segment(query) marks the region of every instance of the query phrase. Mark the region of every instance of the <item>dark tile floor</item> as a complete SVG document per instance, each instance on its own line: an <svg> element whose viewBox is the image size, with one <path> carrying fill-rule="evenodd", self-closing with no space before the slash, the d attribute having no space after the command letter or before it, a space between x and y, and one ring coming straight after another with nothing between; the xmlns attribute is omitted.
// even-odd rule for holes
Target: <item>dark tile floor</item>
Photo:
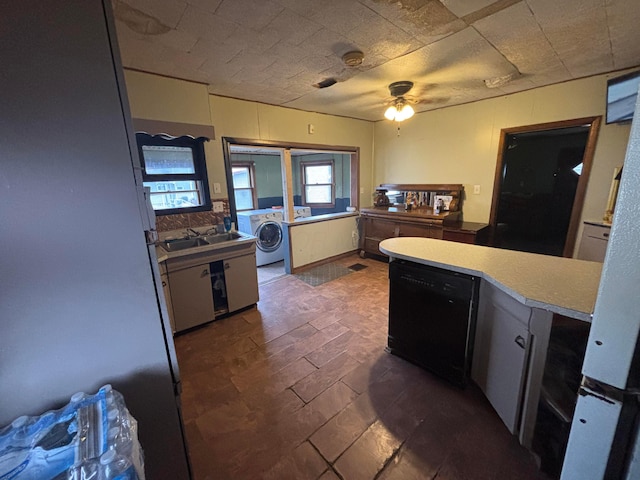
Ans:
<svg viewBox="0 0 640 480"><path fill-rule="evenodd" d="M531 455L510 435L479 390L473 384L462 390L399 358L386 353L388 282L386 263L352 256L339 262L346 267L358 262L369 267L313 288L290 274L260 286L260 302L253 308L175 338L183 382L183 413L195 480L232 479L379 479L383 480L402 479L544 479Z"/></svg>

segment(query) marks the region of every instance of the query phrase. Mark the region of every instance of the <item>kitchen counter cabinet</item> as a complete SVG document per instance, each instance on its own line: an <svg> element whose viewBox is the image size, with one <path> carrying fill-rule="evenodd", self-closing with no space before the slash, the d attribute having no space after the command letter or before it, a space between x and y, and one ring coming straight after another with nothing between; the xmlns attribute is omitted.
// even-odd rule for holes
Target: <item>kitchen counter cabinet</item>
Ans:
<svg viewBox="0 0 640 480"><path fill-rule="evenodd" d="M258 286L255 254L232 258L224 261L224 273L229 312L235 311L258 302Z"/></svg>
<svg viewBox="0 0 640 480"><path fill-rule="evenodd" d="M164 257L160 273L165 272L168 281L168 290L164 290L167 303L175 328L174 332L180 332L214 320L222 315L233 312L257 303L258 299L257 271L255 253L256 246L255 239L251 241L243 241L230 244L222 248L194 248L190 254L189 249L180 251L180 255ZM214 297L214 283L217 279L224 280L224 296Z"/></svg>
<svg viewBox="0 0 640 480"><path fill-rule="evenodd" d="M527 447L531 447L553 314L556 313L590 323L598 288L602 264L594 262L535 254L424 238L391 238L380 243L380 250L392 258L406 260L470 275L478 276L482 279L472 365L472 379L478 384L512 433L517 434L521 443Z"/></svg>
<svg viewBox="0 0 640 480"><path fill-rule="evenodd" d="M176 331L182 331L213 320L215 315L209 264L204 264L179 270L169 273L170 295L176 327Z"/></svg>
<svg viewBox="0 0 640 480"><path fill-rule="evenodd" d="M548 341L552 318L552 314L544 310L531 308L521 304L485 280L481 284L472 369L472 379L481 389L511 433L518 436L521 443L530 448L533 436Z"/></svg>

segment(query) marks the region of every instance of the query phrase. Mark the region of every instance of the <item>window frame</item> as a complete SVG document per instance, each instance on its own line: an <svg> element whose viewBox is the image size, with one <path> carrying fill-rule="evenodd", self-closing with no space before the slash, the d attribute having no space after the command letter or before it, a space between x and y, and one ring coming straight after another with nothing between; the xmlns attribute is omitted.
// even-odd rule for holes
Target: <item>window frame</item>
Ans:
<svg viewBox="0 0 640 480"><path fill-rule="evenodd" d="M176 137L164 134L153 135L143 132L136 132L136 140L142 171L143 182L195 181L200 184L199 192L201 196L202 205L187 207L181 207L168 209L154 210L155 216L210 211L212 207L204 148L204 142L210 140L205 137L198 137L184 136ZM143 150L143 146L170 146L191 148L195 172L191 174L147 174Z"/></svg>
<svg viewBox="0 0 640 480"><path fill-rule="evenodd" d="M327 160L300 161L301 175L300 179L301 187L301 197L302 205L317 208L331 208L335 207L335 184L336 180L335 175L335 163L333 159L325 159ZM324 184L307 184L305 171L307 166L331 166L331 174L332 182ZM313 203L307 202L306 195L306 189L307 185L312 186L331 186L331 203Z"/></svg>
<svg viewBox="0 0 640 480"><path fill-rule="evenodd" d="M237 190L251 190L251 195L253 207L248 209L236 209L236 211L246 211L258 209L258 202L257 189L255 171L255 162L247 161L241 161L237 162L231 162L231 169L238 167L244 167L248 168L249 172L249 180L251 186L248 188L244 187L240 188L236 188L234 184L233 188L234 198ZM233 178L233 172L232 175Z"/></svg>

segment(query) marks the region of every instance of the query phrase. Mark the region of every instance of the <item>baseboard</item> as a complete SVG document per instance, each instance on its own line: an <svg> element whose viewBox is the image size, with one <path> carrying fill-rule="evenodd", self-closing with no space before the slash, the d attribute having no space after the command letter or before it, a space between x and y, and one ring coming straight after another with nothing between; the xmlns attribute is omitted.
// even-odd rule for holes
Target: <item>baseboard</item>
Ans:
<svg viewBox="0 0 640 480"><path fill-rule="evenodd" d="M333 262L337 260L351 256L358 253L358 249L354 249L354 250L330 257L314 262L293 268L291 273L294 274L304 270L306 270L325 264Z"/></svg>

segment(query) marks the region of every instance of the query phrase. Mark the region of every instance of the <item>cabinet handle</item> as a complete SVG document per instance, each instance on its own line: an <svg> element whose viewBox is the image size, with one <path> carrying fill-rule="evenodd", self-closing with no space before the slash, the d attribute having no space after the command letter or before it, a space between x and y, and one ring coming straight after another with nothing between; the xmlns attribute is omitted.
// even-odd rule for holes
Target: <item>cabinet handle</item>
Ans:
<svg viewBox="0 0 640 480"><path fill-rule="evenodd" d="M165 287L167 286L167 283L164 281L162 281L162 286Z"/></svg>
<svg viewBox="0 0 640 480"><path fill-rule="evenodd" d="M209 275L209 273L208 269L207 269L203 270L203 271L201 275L201 277L204 277Z"/></svg>
<svg viewBox="0 0 640 480"><path fill-rule="evenodd" d="M524 349L526 348L526 344L525 340L522 336L518 335L514 340L517 345Z"/></svg>
<svg viewBox="0 0 640 480"><path fill-rule="evenodd" d="M230 266L227 262L226 264L225 262L224 267L225 270L230 268Z"/></svg>
<svg viewBox="0 0 640 480"><path fill-rule="evenodd" d="M610 234L608 233L603 233L603 236L606 238L608 238Z"/></svg>

